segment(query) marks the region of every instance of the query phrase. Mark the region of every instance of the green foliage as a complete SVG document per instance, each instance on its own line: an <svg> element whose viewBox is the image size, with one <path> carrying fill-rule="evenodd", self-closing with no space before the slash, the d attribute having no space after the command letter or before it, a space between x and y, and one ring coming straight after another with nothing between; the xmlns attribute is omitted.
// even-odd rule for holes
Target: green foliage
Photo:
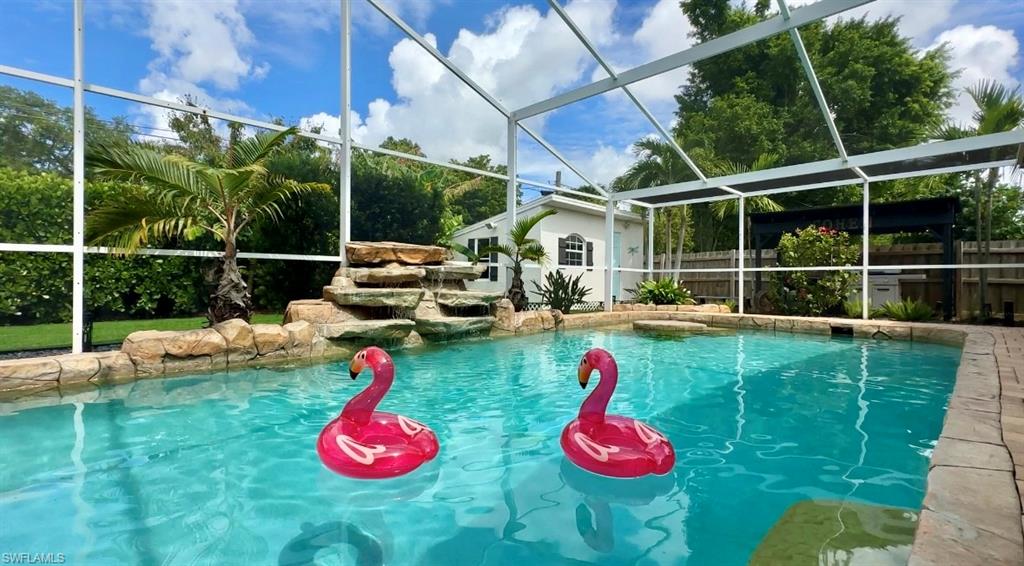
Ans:
<svg viewBox="0 0 1024 566"><path fill-rule="evenodd" d="M129 257L125 258L88 255L86 261L85 295L87 308L99 318L125 316L161 316L193 313L202 305L204 287L198 268L202 262L191 258ZM24 243L71 243L71 207L72 191L71 180L52 173L40 174L0 167L0 241ZM71 304L71 255L65 254L2 253L0 260L0 324L24 324L70 320ZM91 182L86 184L86 199L90 207L102 205L118 188L116 184Z"/></svg>
<svg viewBox="0 0 1024 566"><path fill-rule="evenodd" d="M440 231L435 239L435 243L440 246L450 248L454 241L454 234L464 226L463 220L461 215L455 214L449 209L442 211Z"/></svg>
<svg viewBox="0 0 1024 566"><path fill-rule="evenodd" d="M737 309L738 305L737 301L731 299L727 299L722 303L729 308L730 312L737 312Z"/></svg>
<svg viewBox="0 0 1024 566"><path fill-rule="evenodd" d="M877 316L905 322L932 320L935 316L934 310L923 301L919 301L911 298L900 301L888 301L878 309Z"/></svg>
<svg viewBox="0 0 1024 566"><path fill-rule="evenodd" d="M533 284L536 289L535 293L539 295L542 303L549 305L552 309L556 309L564 313L569 313L575 305L582 303L592 290L581 284L583 272L574 277L567 277L558 270L547 271L543 287L534 280Z"/></svg>
<svg viewBox="0 0 1024 566"><path fill-rule="evenodd" d="M772 273L769 284L769 298L776 310L787 315L817 316L828 314L838 314L855 278L855 273L848 271L836 271L832 272L795 270L787 272ZM777 249L779 266L785 267L832 266L849 266L859 259L859 248L852 243L849 234L822 227L812 226L783 235Z"/></svg>
<svg viewBox="0 0 1024 566"><path fill-rule="evenodd" d="M694 304L691 292L671 278L666 277L658 280L649 280L638 282L635 288L628 290L633 296L637 303L663 305Z"/></svg>
<svg viewBox="0 0 1024 566"><path fill-rule="evenodd" d="M33 171L58 173L68 175L72 173L72 148L73 144L72 127L73 118L71 107L62 106L33 92L0 85L0 166ZM90 108L85 109L87 139L88 143L106 143L129 140L131 131L128 122L123 117L107 121L100 120Z"/></svg>

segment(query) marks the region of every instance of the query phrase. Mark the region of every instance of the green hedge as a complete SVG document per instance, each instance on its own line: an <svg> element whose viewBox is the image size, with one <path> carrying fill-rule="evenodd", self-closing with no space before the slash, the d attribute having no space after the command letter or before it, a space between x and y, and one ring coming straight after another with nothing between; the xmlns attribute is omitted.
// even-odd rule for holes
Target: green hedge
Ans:
<svg viewBox="0 0 1024 566"><path fill-rule="evenodd" d="M98 318L164 316L195 313L204 309L205 291L202 278L201 260L177 257L132 257L88 256L86 262L86 305ZM51 173L40 174L0 167L0 242L16 243L69 244L71 240L72 184L70 179ZM5 253L0 253L0 324L28 324L69 321L71 314L71 255L67 254ZM87 187L87 204L97 206L117 187L109 183L89 183Z"/></svg>

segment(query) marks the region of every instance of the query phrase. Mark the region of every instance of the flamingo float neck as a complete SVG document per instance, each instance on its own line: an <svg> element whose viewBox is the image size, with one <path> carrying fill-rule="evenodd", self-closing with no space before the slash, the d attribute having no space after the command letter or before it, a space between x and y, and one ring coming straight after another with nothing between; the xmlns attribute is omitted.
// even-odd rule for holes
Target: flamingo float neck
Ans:
<svg viewBox="0 0 1024 566"><path fill-rule="evenodd" d="M368 423L377 406L390 389L394 378L394 366L392 360L386 355L374 355L370 353L366 359L366 364L372 371L373 376L370 385L350 400L344 407L341 413L342 417L360 424Z"/></svg>
<svg viewBox="0 0 1024 566"><path fill-rule="evenodd" d="M587 398L581 406L579 413L579 418L594 422L604 422L607 407L616 386L618 373L616 362L610 354L603 350L594 350L588 357L588 361L600 375L599 382L595 389Z"/></svg>

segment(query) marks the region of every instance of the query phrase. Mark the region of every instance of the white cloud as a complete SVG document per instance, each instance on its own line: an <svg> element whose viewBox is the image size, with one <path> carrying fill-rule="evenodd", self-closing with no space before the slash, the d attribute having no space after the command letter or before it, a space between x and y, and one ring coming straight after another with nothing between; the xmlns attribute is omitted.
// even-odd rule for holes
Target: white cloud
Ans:
<svg viewBox="0 0 1024 566"><path fill-rule="evenodd" d="M989 25L984 26L962 25L939 34L930 49L946 44L949 49L951 58L950 64L952 69L960 71L960 75L954 82L954 87L958 93L956 103L950 111L950 116L955 123L970 123L974 105L964 89L983 80L993 80L1012 87L1020 83L1011 73L1019 61L1019 42L1012 31Z"/></svg>
<svg viewBox="0 0 1024 566"><path fill-rule="evenodd" d="M362 112L353 114L353 137L359 142L376 146L388 136L406 137L418 142L429 157L440 159L463 158L483 153L491 154L500 163L505 153L506 121L496 110L444 68L412 40L403 39L394 46L388 59L397 100L376 99ZM593 65L589 54L552 10L543 14L530 5L503 8L493 15L485 32L476 33L462 28L447 51L448 57L474 80L510 109L551 96L583 79ZM603 1L576 0L565 8L595 44L603 45L613 41L612 16L615 4ZM324 123L326 130L337 127L336 117L321 113L304 119L304 124ZM525 151L519 162L524 165L531 155ZM436 46L436 37L424 34L429 43Z"/></svg>
<svg viewBox="0 0 1024 566"><path fill-rule="evenodd" d="M912 38L916 44L923 45L927 43L934 32L951 19L956 0L876 0L827 19L832 22L838 19L853 19L866 18L871 21L890 17L900 17L899 29L902 33ZM788 0L787 4L793 9L814 3L821 0Z"/></svg>

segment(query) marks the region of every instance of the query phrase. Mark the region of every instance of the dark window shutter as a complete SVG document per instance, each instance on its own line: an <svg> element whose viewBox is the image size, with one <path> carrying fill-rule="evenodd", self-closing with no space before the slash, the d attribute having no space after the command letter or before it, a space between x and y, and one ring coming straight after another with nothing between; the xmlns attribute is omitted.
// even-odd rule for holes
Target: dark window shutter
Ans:
<svg viewBox="0 0 1024 566"><path fill-rule="evenodd" d="M498 266L490 266L488 272L488 277L490 281L498 281Z"/></svg>
<svg viewBox="0 0 1024 566"><path fill-rule="evenodd" d="M477 249L476 244L477 240L473 238L468 239L468 244L467 246L469 250L475 253Z"/></svg>
<svg viewBox="0 0 1024 566"><path fill-rule="evenodd" d="M495 252L490 254L490 262L498 263L498 254ZM489 244L492 246L498 246L498 237L495 236L490 238ZM492 279L495 280L497 279Z"/></svg>
<svg viewBox="0 0 1024 566"><path fill-rule="evenodd" d="M589 241L586 244L586 266L594 266L593 253L593 242Z"/></svg>
<svg viewBox="0 0 1024 566"><path fill-rule="evenodd" d="M566 238L558 238L558 246L557 265L565 265L567 260L566 255L566 246L567 248Z"/></svg>

